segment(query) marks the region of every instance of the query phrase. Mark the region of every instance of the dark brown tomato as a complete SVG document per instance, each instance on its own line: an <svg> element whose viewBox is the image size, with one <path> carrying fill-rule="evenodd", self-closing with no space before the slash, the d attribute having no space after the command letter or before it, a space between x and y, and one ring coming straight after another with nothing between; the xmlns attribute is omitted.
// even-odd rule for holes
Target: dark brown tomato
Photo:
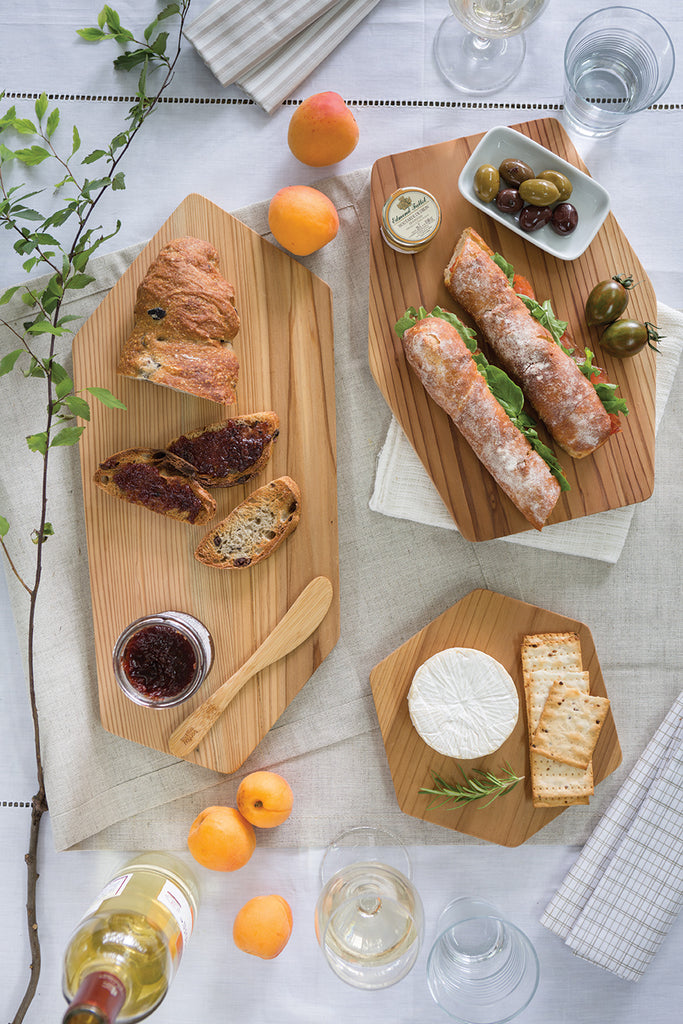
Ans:
<svg viewBox="0 0 683 1024"><path fill-rule="evenodd" d="M634 286L631 276L616 275L610 279L599 282L592 290L587 299L585 310L586 320L589 326L610 323L618 318L625 309L628 303L628 290Z"/></svg>
<svg viewBox="0 0 683 1024"><path fill-rule="evenodd" d="M631 357L637 354L647 345L657 350L656 342L661 338L653 324L623 319L610 323L602 333L600 340L602 347L616 357L621 359Z"/></svg>

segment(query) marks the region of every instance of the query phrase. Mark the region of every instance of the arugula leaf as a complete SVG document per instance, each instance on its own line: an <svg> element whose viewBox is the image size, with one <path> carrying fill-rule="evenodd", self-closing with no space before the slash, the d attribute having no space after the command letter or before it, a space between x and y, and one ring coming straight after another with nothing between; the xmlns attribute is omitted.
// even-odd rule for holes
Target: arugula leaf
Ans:
<svg viewBox="0 0 683 1024"><path fill-rule="evenodd" d="M555 314L551 305L550 300L546 300L542 303L525 295L519 294L518 297L522 300L532 316L544 326L551 334L555 342L568 354L570 354L568 349L563 346L560 340L567 328L569 322L560 320Z"/></svg>
<svg viewBox="0 0 683 1024"><path fill-rule="evenodd" d="M493 257L494 262L506 275L511 286L513 285L514 273L514 268L503 256L496 252Z"/></svg>
<svg viewBox="0 0 683 1024"><path fill-rule="evenodd" d="M568 491L570 487L562 468L553 451L539 439L535 422L523 409L524 396L522 391L501 367L490 364L482 352L477 349L476 336L475 332L462 323L456 315L437 306L428 314L424 308L409 307L395 325L395 329L400 338L411 327L420 320L430 315L446 320L457 330L464 343L472 353L474 360L490 391L512 421L528 441L533 449L546 463L552 475L557 479L562 491Z"/></svg>

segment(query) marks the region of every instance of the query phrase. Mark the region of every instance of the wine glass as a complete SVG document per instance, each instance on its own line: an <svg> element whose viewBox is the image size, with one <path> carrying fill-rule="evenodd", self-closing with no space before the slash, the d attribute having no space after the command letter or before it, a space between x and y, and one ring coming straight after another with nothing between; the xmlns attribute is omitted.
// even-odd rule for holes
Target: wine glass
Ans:
<svg viewBox="0 0 683 1024"><path fill-rule="evenodd" d="M485 94L499 90L509 83L519 72L526 52L526 43L522 33L541 13L548 0L449 0L452 15L447 15L437 32L434 43L434 53L437 66L448 82L463 92Z"/></svg>
<svg viewBox="0 0 683 1024"><path fill-rule="evenodd" d="M421 900L411 881L411 865L406 849L399 839L385 829L361 826L343 832L328 846L321 864L321 891L315 910L315 927L318 941L330 967L345 982L360 989L381 989L398 982L411 970L418 956L422 937L424 916Z"/></svg>

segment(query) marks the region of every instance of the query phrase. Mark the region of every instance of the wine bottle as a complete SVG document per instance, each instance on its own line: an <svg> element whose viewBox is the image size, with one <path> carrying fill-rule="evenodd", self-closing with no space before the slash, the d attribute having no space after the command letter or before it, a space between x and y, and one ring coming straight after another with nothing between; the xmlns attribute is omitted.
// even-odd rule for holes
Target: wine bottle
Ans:
<svg viewBox="0 0 683 1024"><path fill-rule="evenodd" d="M63 991L69 1005L62 1021L66 1024L131 1024L150 1014L163 999L176 972L185 945L192 931L198 902L197 882L184 861L165 853L155 852L140 855L125 865L105 886L72 934L64 956Z"/></svg>

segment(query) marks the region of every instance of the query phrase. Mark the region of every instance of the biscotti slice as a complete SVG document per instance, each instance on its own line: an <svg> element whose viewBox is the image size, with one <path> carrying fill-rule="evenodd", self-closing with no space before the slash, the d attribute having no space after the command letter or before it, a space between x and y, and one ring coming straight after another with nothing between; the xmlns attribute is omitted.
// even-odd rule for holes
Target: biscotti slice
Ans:
<svg viewBox="0 0 683 1024"><path fill-rule="evenodd" d="M270 411L244 415L208 425L175 438L167 445L167 450L172 457L178 457L193 466L195 479L207 486L225 487L243 483L261 471L270 459L275 441L279 433L279 418L275 412Z"/></svg>
<svg viewBox="0 0 683 1024"><path fill-rule="evenodd" d="M170 466L165 451L138 448L124 450L114 454L101 463L93 477L94 483L111 495L149 510L192 525L200 525L209 522L215 515L216 503L212 496L191 476L192 468L187 465L184 473L177 463Z"/></svg>
<svg viewBox="0 0 683 1024"><path fill-rule="evenodd" d="M531 749L547 758L580 768L587 768L611 703L607 698L595 696L578 689L555 682L551 688L531 743Z"/></svg>
<svg viewBox="0 0 683 1024"><path fill-rule="evenodd" d="M218 270L219 255L213 245L201 239L186 237L172 241L164 247L149 268L137 291L133 331L123 347L117 370L122 375L143 379L225 405L235 403L239 364L231 343L239 328L240 320L234 304L235 296L233 287Z"/></svg>
<svg viewBox="0 0 683 1024"><path fill-rule="evenodd" d="M208 566L224 569L240 569L248 567L270 556L296 528L300 519L301 499L299 487L291 478L285 476L272 481L255 491L204 537L195 552L195 558Z"/></svg>

